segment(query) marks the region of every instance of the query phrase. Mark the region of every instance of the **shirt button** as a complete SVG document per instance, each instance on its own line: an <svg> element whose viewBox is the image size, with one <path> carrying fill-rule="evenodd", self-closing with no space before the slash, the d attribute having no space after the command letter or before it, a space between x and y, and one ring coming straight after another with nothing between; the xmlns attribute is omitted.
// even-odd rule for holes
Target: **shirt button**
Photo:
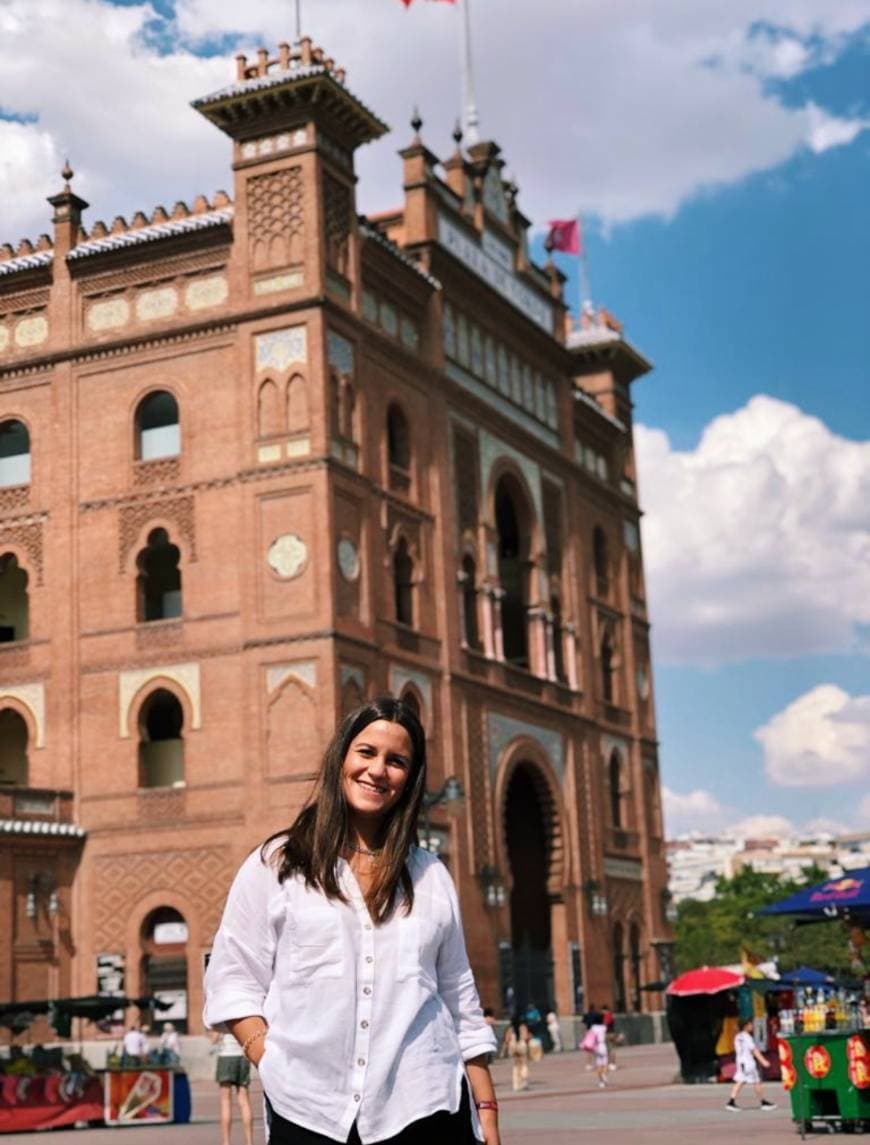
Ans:
<svg viewBox="0 0 870 1145"><path fill-rule="evenodd" d="M353 1098L355 1102L359 1102L361 1099L361 1095L357 1094L353 1094Z"/></svg>
<svg viewBox="0 0 870 1145"><path fill-rule="evenodd" d="M359 1058L358 1061L358 1066L363 1067L366 1063L364 1058Z"/></svg>
<svg viewBox="0 0 870 1145"><path fill-rule="evenodd" d="M371 923L365 923L364 925L364 929L368 931L371 931L372 927Z"/></svg>
<svg viewBox="0 0 870 1145"><path fill-rule="evenodd" d="M369 1024L370 1023L366 1020L362 1020L360 1024L361 1028L366 1029L368 1028Z"/></svg>
<svg viewBox="0 0 870 1145"><path fill-rule="evenodd" d="M369 965L370 964L374 961L372 956L368 956L366 957L366 961Z"/></svg>
<svg viewBox="0 0 870 1145"><path fill-rule="evenodd" d="M369 986L365 986L367 987L364 987L363 992L365 995L369 995L373 992Z"/></svg>

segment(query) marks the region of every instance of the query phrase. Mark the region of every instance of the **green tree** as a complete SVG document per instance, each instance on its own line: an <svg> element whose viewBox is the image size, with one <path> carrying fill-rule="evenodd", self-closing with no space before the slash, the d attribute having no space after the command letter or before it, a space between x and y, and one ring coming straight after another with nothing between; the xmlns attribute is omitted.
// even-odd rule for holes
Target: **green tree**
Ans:
<svg viewBox="0 0 870 1145"><path fill-rule="evenodd" d="M748 867L741 870L733 879L717 879L715 897L709 902L687 899L679 903L676 927L676 956L678 971L683 971L704 965L719 965L739 962L743 947L765 960L776 957L782 970L787 970L803 964L835 974L849 973L848 939L844 925L837 921L799 926L791 917L767 918L756 913L763 907L782 900L805 886L824 881L828 873L816 867L806 869L800 881L754 871Z"/></svg>

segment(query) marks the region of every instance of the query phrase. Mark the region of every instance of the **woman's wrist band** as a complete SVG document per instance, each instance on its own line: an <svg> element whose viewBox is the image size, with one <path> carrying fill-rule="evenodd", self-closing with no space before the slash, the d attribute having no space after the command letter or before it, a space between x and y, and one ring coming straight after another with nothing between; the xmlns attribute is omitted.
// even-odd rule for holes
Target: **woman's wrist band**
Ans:
<svg viewBox="0 0 870 1145"><path fill-rule="evenodd" d="M494 1100L485 1100L483 1101L475 1102L475 1106L477 1110L487 1110L498 1111L498 1103Z"/></svg>
<svg viewBox="0 0 870 1145"><path fill-rule="evenodd" d="M251 1035L242 1043L241 1048L243 1055L247 1057L249 1047L256 1041L266 1037L267 1029L265 1027Z"/></svg>

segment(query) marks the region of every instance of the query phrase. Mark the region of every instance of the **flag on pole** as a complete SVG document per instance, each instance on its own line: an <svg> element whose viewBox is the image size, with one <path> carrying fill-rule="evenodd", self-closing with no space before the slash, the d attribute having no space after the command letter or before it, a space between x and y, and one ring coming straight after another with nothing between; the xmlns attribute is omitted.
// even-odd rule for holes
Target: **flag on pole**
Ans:
<svg viewBox="0 0 870 1145"><path fill-rule="evenodd" d="M547 245L550 249L580 256L582 249L580 227L578 219L571 219L567 220L549 220L550 229L547 241Z"/></svg>
<svg viewBox="0 0 870 1145"><path fill-rule="evenodd" d="M410 7L413 0L400 0L406 8ZM440 2L444 2L454 4L458 1L456 0L440 0Z"/></svg>

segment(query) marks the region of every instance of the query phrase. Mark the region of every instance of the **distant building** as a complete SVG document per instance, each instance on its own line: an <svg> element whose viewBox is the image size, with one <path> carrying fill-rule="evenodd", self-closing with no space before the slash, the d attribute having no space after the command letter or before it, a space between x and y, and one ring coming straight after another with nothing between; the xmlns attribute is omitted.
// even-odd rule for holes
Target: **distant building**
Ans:
<svg viewBox="0 0 870 1145"><path fill-rule="evenodd" d="M387 128L345 85L343 73L306 40L238 63L237 80L194 106L232 140L233 193L83 227L84 204L69 182L54 197L54 236L0 249L0 921L0 1000L92 993L98 987L171 997L178 1027L200 1030L201 975L232 873L251 847L296 815L336 718L368 697L391 691L416 706L431 738L431 790L456 776L466 795L457 817L434 805L425 834L457 878L471 954L485 1003L499 1008L532 1000L570 1014L587 996L623 1009L657 1008L661 1000L639 989L667 969L670 944L652 681L635 477L630 385L651 367L606 314L570 330L558 270L529 260L526 220L496 144L461 145L440 165L418 132L403 150L403 206L372 219L356 215L354 152Z"/></svg>

